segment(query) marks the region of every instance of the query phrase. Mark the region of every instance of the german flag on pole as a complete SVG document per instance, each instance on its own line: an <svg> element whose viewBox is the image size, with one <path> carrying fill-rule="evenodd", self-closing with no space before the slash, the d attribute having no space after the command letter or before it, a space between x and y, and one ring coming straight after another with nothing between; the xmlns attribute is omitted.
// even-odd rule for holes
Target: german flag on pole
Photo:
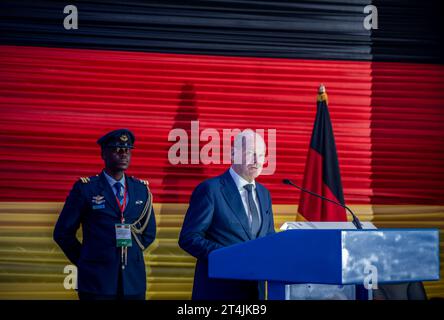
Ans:
<svg viewBox="0 0 444 320"><path fill-rule="evenodd" d="M328 99L325 87L321 84L317 98L317 112L307 157L304 176L303 187L308 190L345 205L344 198L333 130L328 109ZM301 193L298 212L308 220L313 221L347 221L345 209L337 205L306 193Z"/></svg>

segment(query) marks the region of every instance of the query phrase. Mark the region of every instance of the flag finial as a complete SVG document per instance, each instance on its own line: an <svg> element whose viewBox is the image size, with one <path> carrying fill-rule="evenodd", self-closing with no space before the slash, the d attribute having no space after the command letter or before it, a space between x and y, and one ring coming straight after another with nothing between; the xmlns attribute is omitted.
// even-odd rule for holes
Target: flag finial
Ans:
<svg viewBox="0 0 444 320"><path fill-rule="evenodd" d="M325 101L328 105L328 98L325 87L323 84L320 84L318 91L317 100L318 102Z"/></svg>

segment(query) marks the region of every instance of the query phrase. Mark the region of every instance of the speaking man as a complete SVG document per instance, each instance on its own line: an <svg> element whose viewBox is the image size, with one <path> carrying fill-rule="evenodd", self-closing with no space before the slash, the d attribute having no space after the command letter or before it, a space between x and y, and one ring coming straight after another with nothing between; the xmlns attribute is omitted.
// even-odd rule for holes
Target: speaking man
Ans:
<svg viewBox="0 0 444 320"><path fill-rule="evenodd" d="M231 157L232 165L224 174L207 180L199 184L192 193L190 204L185 216L179 239L179 246L197 259L192 296L195 300L219 300L223 299L240 300L256 300L264 297L264 285L255 281L225 280L208 278L208 256L211 251L238 243L251 240L274 233L274 223L270 193L263 185L254 180L261 174L265 159L266 147L264 140L260 135L251 130L247 129L238 134L235 138Z"/></svg>

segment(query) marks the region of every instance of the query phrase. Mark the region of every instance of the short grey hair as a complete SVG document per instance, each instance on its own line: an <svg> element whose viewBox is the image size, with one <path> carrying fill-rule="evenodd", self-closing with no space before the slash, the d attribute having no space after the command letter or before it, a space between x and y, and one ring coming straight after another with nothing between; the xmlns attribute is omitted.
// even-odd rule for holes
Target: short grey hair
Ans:
<svg viewBox="0 0 444 320"><path fill-rule="evenodd" d="M265 154L266 149L266 145L264 140L262 136L256 132L250 129L245 129L235 136L232 154L236 164L241 162L236 161L236 158L241 157L242 152L244 147L243 141L245 141L245 145L246 151L249 147L262 146Z"/></svg>

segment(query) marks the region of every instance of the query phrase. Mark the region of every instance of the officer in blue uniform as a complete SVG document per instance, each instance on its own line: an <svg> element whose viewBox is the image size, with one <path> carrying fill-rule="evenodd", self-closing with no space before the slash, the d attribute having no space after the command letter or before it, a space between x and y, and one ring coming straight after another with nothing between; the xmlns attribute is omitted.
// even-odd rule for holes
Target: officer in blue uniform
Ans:
<svg viewBox="0 0 444 320"><path fill-rule="evenodd" d="M54 239L68 258L78 269L78 292L80 300L127 299L145 300L146 274L143 252L155 239L156 231L156 226L151 193L148 186L148 182L125 175L131 160L131 152L134 146L135 137L133 133L126 129L120 129L107 133L96 142L101 146L101 153L105 168L101 173L93 177L81 178L75 183L67 199L54 229ZM82 224L83 238L82 243L77 239L76 232Z"/></svg>

